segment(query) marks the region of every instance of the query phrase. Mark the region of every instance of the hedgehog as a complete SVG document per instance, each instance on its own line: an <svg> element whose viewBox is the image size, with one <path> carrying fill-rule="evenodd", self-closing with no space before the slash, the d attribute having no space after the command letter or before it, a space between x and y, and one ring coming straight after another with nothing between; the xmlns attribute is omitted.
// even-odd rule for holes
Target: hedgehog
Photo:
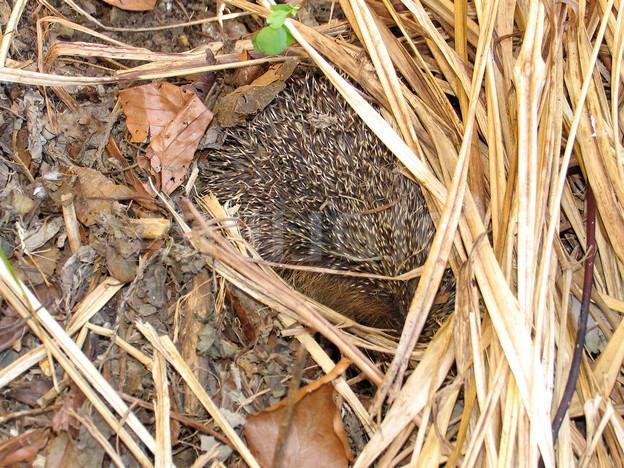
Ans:
<svg viewBox="0 0 624 468"><path fill-rule="evenodd" d="M395 158L359 118L325 77L310 71L290 76L284 88L271 103L246 123L226 130L223 144L209 151L200 163L200 180L204 191L213 193L220 201L238 204L241 231L264 260L285 264L321 267L387 277L396 277L424 264L430 248L435 229L419 185L405 176ZM404 281L363 277L344 276L283 268L279 272L292 286L313 299L365 325L396 329L401 326L418 280ZM453 307L447 300L442 309L447 312ZM448 278L443 286L449 290Z"/></svg>

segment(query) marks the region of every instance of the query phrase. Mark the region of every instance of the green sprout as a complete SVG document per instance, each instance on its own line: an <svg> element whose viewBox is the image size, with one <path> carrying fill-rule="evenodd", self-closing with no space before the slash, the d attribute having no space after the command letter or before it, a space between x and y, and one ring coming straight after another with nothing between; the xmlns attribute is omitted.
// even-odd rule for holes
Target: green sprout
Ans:
<svg viewBox="0 0 624 468"><path fill-rule="evenodd" d="M252 37L252 42L256 51L269 55L277 55L287 49L290 44L294 41L293 37L285 26L285 21L289 15L294 16L299 8L286 4L271 5L271 13L267 16L266 23L268 24Z"/></svg>
<svg viewBox="0 0 624 468"><path fill-rule="evenodd" d="M5 253L1 247L0 249L0 260L5 266L12 277L18 284L19 282L18 278L17 276L13 269L11 264L8 259L7 255Z"/></svg>

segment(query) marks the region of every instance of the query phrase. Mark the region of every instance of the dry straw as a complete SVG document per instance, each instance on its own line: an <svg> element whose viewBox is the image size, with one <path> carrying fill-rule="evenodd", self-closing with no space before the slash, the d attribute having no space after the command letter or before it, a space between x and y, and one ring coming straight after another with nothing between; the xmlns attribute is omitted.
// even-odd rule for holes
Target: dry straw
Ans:
<svg viewBox="0 0 624 468"><path fill-rule="evenodd" d="M178 216L175 221L186 229L193 244L212 258L215 271L262 302L276 308L286 328L299 322L314 328L336 344L378 388L371 416L343 378L334 382L371 437L354 466L439 466L538 466L624 466L622 385L624 288L624 159L622 148L621 93L624 17L621 1L586 2L399 0L340 0L345 19L313 28L288 19L287 26L299 44L291 51L316 63L371 129L424 188L438 231L399 343L357 325L291 291L265 264L243 258L254 254L234 229L212 230L199 218L199 229L191 231ZM16 1L0 45L0 80L51 87L70 106L72 97L60 87L164 78L284 60L280 57L240 61L238 52L251 49L249 40L238 41L235 54L219 54L220 42L178 55L148 50L113 40L106 33L115 29L95 21L73 1L65 0L96 29L55 16L38 19L38 63L19 63L8 58L13 34L23 16L24 1ZM62 366L142 465L151 463L129 432L134 432L155 455L156 464L164 467L171 459L166 361L193 383L171 343L139 324L154 346L156 356L152 359L110 333L116 344L151 369L157 391L155 440L82 354L71 336L86 329L108 336L106 330L84 325L121 286L108 282L95 290L65 332L2 264L0 279L2 294L24 317L45 345L26 354L0 374L0 388L46 357ZM605 345L583 356L575 392L556 441L551 434L551 423L566 384L575 347L576 307L584 293L590 297L589 312ZM451 266L457 279L456 312L427 346L414 349L443 270ZM55 63L67 59L100 58L114 64L144 62L138 66L123 66L97 77L55 75ZM242 15L267 16L269 7L242 0L227 0L222 9L233 10L206 20L224 22ZM45 26L54 22L91 36L91 43L46 43ZM243 458L253 465L253 458L199 387L193 390L219 423ZM595 246L587 246L585 192L589 183L595 195L597 217ZM335 365L309 334L295 334L326 373ZM394 353L395 359L385 375L362 354L361 347ZM596 251L592 290L584 289L582 266L588 248ZM204 200L214 218L228 218L217 202ZM380 105L381 114L364 99L351 83L356 83ZM216 64L205 65L207 49L216 52ZM70 228L74 218L69 205L65 215ZM583 417L584 430L570 420Z"/></svg>

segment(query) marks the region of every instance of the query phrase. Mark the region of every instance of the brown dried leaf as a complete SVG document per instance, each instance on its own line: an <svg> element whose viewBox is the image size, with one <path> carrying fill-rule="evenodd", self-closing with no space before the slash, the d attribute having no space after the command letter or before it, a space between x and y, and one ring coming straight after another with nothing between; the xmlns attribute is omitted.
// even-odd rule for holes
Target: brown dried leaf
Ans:
<svg viewBox="0 0 624 468"><path fill-rule="evenodd" d="M225 76L224 81L229 85L236 88L244 85L248 85L251 83L261 75L263 70L263 65L259 64L257 65L242 67L233 70L231 74ZM253 59L248 51L242 51L239 55L239 61L242 62Z"/></svg>
<svg viewBox="0 0 624 468"><path fill-rule="evenodd" d="M123 156L115 140L111 137L106 145L106 149L110 156L118 160L124 169L123 174L126 183L134 189L137 195L137 202L144 208L150 211L158 211L158 207L153 200L155 195L148 191L135 172L129 165Z"/></svg>
<svg viewBox="0 0 624 468"><path fill-rule="evenodd" d="M123 257L115 248L108 246L106 250L106 265L109 272L114 278L123 283L130 282L135 279L138 266L138 260L136 256Z"/></svg>
<svg viewBox="0 0 624 468"><path fill-rule="evenodd" d="M146 157L149 161L150 169L155 176L160 175L161 190L166 194L170 194L183 182L198 145L212 119L213 115L197 97L193 95L172 121L153 139L146 151Z"/></svg>
<svg viewBox="0 0 624 468"><path fill-rule="evenodd" d="M6 467L20 463L28 463L33 461L41 449L46 445L49 435L49 430L33 429L0 443L0 468Z"/></svg>
<svg viewBox="0 0 624 468"><path fill-rule="evenodd" d="M78 196L75 201L76 214L79 221L86 226L90 226L96 223L97 218L103 214L110 214L112 210L112 206L114 201L131 199L135 197L135 192L127 186L115 183L96 170L83 167L77 167L73 169L78 178L79 184Z"/></svg>
<svg viewBox="0 0 624 468"><path fill-rule="evenodd" d="M225 127L230 127L238 125L245 121L250 115L254 115L258 112L266 107L285 86L284 82L292 73L297 63L293 61L287 61L282 64L271 67L268 71L253 81L251 84L242 86L220 99L215 106L214 111L217 120L220 126Z"/></svg>
<svg viewBox="0 0 624 468"><path fill-rule="evenodd" d="M16 145L16 152L15 156L18 161L25 169L30 170L32 169L32 156L28 147L28 129L24 127L17 132Z"/></svg>
<svg viewBox="0 0 624 468"><path fill-rule="evenodd" d="M12 347L17 340L21 338L26 326L26 321L22 318L12 309L7 307L0 315L0 352Z"/></svg>
<svg viewBox="0 0 624 468"><path fill-rule="evenodd" d="M76 467L81 466L78 459L80 453L72 437L68 433L63 432L51 440L46 449L46 467Z"/></svg>
<svg viewBox="0 0 624 468"><path fill-rule="evenodd" d="M166 125L170 123L188 101L195 95L191 92L166 82L159 82L126 89L119 92L119 97L123 111L126 116L126 123L131 135L131 142L147 142L149 138L155 138Z"/></svg>
<svg viewBox="0 0 624 468"><path fill-rule="evenodd" d="M128 128L132 135L132 140L142 142L151 136L151 142L144 157L140 157L138 163L145 169L149 169L155 177L160 179L161 189L168 194L174 191L183 181L198 145L213 117L212 113L207 109L199 98L191 91L164 82L151 85L146 85L125 90L120 93L120 98L127 121Z"/></svg>
<svg viewBox="0 0 624 468"><path fill-rule="evenodd" d="M293 419L285 443L281 466L295 466L299 468L336 467L346 467L350 457L342 420L333 399L334 390L332 384L327 384L305 396L295 404ZM245 429L245 435L251 451L263 467L271 466L280 426L286 411L284 405L275 410L267 410L248 417Z"/></svg>
<svg viewBox="0 0 624 468"><path fill-rule="evenodd" d="M72 427L77 428L78 424L75 418L69 414L73 411L77 412L84 402L86 398L83 393L79 390L77 386L72 385L69 391L62 395L63 404L54 414L52 418L52 428L55 433L66 432Z"/></svg>
<svg viewBox="0 0 624 468"><path fill-rule="evenodd" d="M149 11L154 9L157 0L102 0L106 3L112 6L128 11Z"/></svg>
<svg viewBox="0 0 624 468"><path fill-rule="evenodd" d="M59 249L55 247L50 247L30 256L22 256L16 261L12 259L11 263L19 278L28 283L34 285L39 285L44 283L50 276L54 274L61 253Z"/></svg>
<svg viewBox="0 0 624 468"><path fill-rule="evenodd" d="M46 378L36 378L31 381L19 381L19 383L11 388L7 395L12 399L32 407L36 407L40 398L52 388L51 380Z"/></svg>

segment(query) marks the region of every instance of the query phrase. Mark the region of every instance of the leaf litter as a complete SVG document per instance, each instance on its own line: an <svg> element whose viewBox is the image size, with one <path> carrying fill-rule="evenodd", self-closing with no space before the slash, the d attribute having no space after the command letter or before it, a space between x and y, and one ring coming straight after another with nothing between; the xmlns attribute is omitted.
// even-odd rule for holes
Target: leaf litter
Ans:
<svg viewBox="0 0 624 468"><path fill-rule="evenodd" d="M190 165L194 158L197 147L212 119L213 115L193 92L164 82L127 89L120 92L120 101L126 117L126 121L134 142L144 142L150 140L144 156L140 156L137 161L142 168L150 171L159 182L163 193L170 194L181 185L185 179Z"/></svg>
<svg viewBox="0 0 624 468"><path fill-rule="evenodd" d="M332 384L326 384L302 397L295 404L293 417L287 433L283 455L280 461L284 466L296 466L304 468L318 467L319 463L328 467L346 467L351 459L351 455L340 412L334 401L334 390ZM277 404L258 413L248 416L245 428L245 435L252 451L262 466L271 466L274 456L278 435L287 411L284 404Z"/></svg>

